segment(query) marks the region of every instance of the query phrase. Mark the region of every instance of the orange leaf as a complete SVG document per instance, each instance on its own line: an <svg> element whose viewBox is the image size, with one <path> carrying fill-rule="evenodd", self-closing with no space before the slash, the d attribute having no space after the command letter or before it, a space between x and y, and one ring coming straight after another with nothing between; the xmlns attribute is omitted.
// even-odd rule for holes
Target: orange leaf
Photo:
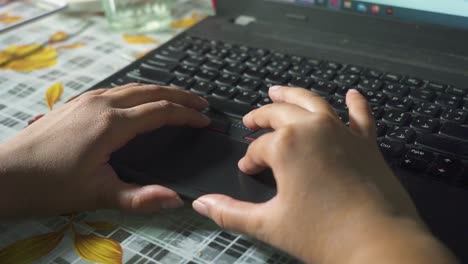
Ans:
<svg viewBox="0 0 468 264"><path fill-rule="evenodd" d="M60 82L59 82L52 85L47 89L46 94L46 100L49 110L52 110L55 103L60 99L63 92L63 84Z"/></svg>
<svg viewBox="0 0 468 264"><path fill-rule="evenodd" d="M7 24L15 23L21 21L23 18L19 16L1 16L0 14L0 22Z"/></svg>
<svg viewBox="0 0 468 264"><path fill-rule="evenodd" d="M47 255L49 253L59 244L62 239L64 235L63 230L58 232L53 232L46 234L36 236L26 239L18 241L8 246L0 251L0 263L13 263L24 264L31 263L40 258Z"/></svg>
<svg viewBox="0 0 468 264"><path fill-rule="evenodd" d="M103 222L89 222L85 221L84 223L93 228L98 229L111 229L115 227L115 225L111 223Z"/></svg>
<svg viewBox="0 0 468 264"><path fill-rule="evenodd" d="M183 29L188 28L194 25L204 18L206 17L204 16L196 13L192 13L192 16L187 18L185 18L178 20L174 21L171 23L171 27Z"/></svg>
<svg viewBox="0 0 468 264"><path fill-rule="evenodd" d="M70 36L66 33L62 31L58 31L60 32L57 32L49 38L49 42L51 43L55 43L64 41L68 39L69 37Z"/></svg>
<svg viewBox="0 0 468 264"><path fill-rule="evenodd" d="M134 35L124 34L123 37L126 42L130 44L159 44L160 42L148 36L142 35Z"/></svg>
<svg viewBox="0 0 468 264"><path fill-rule="evenodd" d="M122 249L119 243L111 239L106 238L93 235L82 235L78 233L73 228L74 240L74 244L75 250L80 257L87 260L92 262L103 263L122 263Z"/></svg>
<svg viewBox="0 0 468 264"><path fill-rule="evenodd" d="M44 47L38 44L33 44L31 45L24 45L18 46L12 45L1 51L0 52L0 63L5 63L0 69L9 69L17 71L26 72L40 69L50 67L56 65L57 61L57 50L53 48L48 46Z"/></svg>

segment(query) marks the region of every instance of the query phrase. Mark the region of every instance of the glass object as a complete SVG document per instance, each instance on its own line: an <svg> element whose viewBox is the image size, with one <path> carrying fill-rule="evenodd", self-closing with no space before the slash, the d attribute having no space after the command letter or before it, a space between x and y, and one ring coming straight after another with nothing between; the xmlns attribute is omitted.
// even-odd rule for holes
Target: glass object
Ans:
<svg viewBox="0 0 468 264"><path fill-rule="evenodd" d="M112 29L119 31L131 33L139 33L162 30L168 27L171 21L171 0L102 0L105 13L109 24Z"/></svg>

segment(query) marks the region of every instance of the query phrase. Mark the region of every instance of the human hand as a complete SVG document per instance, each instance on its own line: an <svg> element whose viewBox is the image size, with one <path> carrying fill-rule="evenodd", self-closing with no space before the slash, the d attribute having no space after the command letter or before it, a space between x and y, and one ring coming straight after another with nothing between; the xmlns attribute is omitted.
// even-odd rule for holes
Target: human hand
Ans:
<svg viewBox="0 0 468 264"><path fill-rule="evenodd" d="M153 185L143 187L122 182L108 163L110 155L138 135L168 125L203 127L209 124L209 119L198 111L207 107L208 103L203 99L188 92L177 89L150 85L130 84L108 90L102 89L88 92L61 106L34 123L0 146L0 219L5 218L54 215L63 213L101 208L114 208L137 213L151 213L163 208L181 207L183 203L176 192L161 186Z"/></svg>
<svg viewBox="0 0 468 264"><path fill-rule="evenodd" d="M354 89L347 94L350 124L349 129L341 122L327 102L318 96L303 89L273 87L269 93L274 103L253 111L244 117L244 124L251 129L271 128L275 131L262 136L250 145L246 154L239 162L239 169L248 174L256 174L268 167L272 168L277 184L277 195L267 203L255 204L238 201L223 195L206 195L193 202L193 207L201 214L211 218L221 227L248 234L284 250L308 262L319 263L377 263L383 256L375 252L384 251L397 257L388 257L388 263L407 263L398 258L412 253L408 251L418 243L407 245L396 254L391 249L408 235L411 241L417 238L425 243L435 243L420 221L413 203L383 159L376 144L375 125L366 100ZM446 263L441 262L423 262L428 263ZM441 259L431 256L436 261Z"/></svg>

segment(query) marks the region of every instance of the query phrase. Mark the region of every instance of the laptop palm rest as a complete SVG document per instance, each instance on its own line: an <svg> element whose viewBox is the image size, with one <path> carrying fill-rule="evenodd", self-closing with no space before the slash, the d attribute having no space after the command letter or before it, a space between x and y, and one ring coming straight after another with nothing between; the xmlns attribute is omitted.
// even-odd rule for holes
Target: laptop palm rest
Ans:
<svg viewBox="0 0 468 264"><path fill-rule="evenodd" d="M249 176L240 172L237 166L238 160L245 155L248 145L234 140L225 135L203 129L177 128L163 128L154 132L139 136L124 147L112 155L111 164L118 174L124 181L143 185L154 184L160 184L173 189L185 197L194 199L204 194L217 193L228 195L241 200L255 202L263 202L275 196L276 190L271 172L266 172L256 176Z"/></svg>

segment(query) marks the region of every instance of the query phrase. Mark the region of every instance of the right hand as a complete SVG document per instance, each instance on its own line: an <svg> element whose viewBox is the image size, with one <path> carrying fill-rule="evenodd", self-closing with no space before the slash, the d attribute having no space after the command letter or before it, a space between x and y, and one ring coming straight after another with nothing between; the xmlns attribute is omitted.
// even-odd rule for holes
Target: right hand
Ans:
<svg viewBox="0 0 468 264"><path fill-rule="evenodd" d="M221 227L248 234L284 250L306 261L317 263L347 263L357 250L367 248L387 234L383 231L406 229L395 223L402 219L410 228L426 234L425 229L410 198L386 164L377 147L375 125L366 100L355 90L351 90L347 96L350 124L349 129L341 122L329 104L320 97L304 89L275 87L268 92L274 103L255 110L244 117L244 124L251 129L273 128L274 132L264 135L251 144L245 156L239 163L239 169L248 174L256 174L267 168L271 168L277 181L277 195L269 201L261 204L255 204L238 201L226 196L213 194L201 197L193 203L194 208L201 214L211 218Z"/></svg>

